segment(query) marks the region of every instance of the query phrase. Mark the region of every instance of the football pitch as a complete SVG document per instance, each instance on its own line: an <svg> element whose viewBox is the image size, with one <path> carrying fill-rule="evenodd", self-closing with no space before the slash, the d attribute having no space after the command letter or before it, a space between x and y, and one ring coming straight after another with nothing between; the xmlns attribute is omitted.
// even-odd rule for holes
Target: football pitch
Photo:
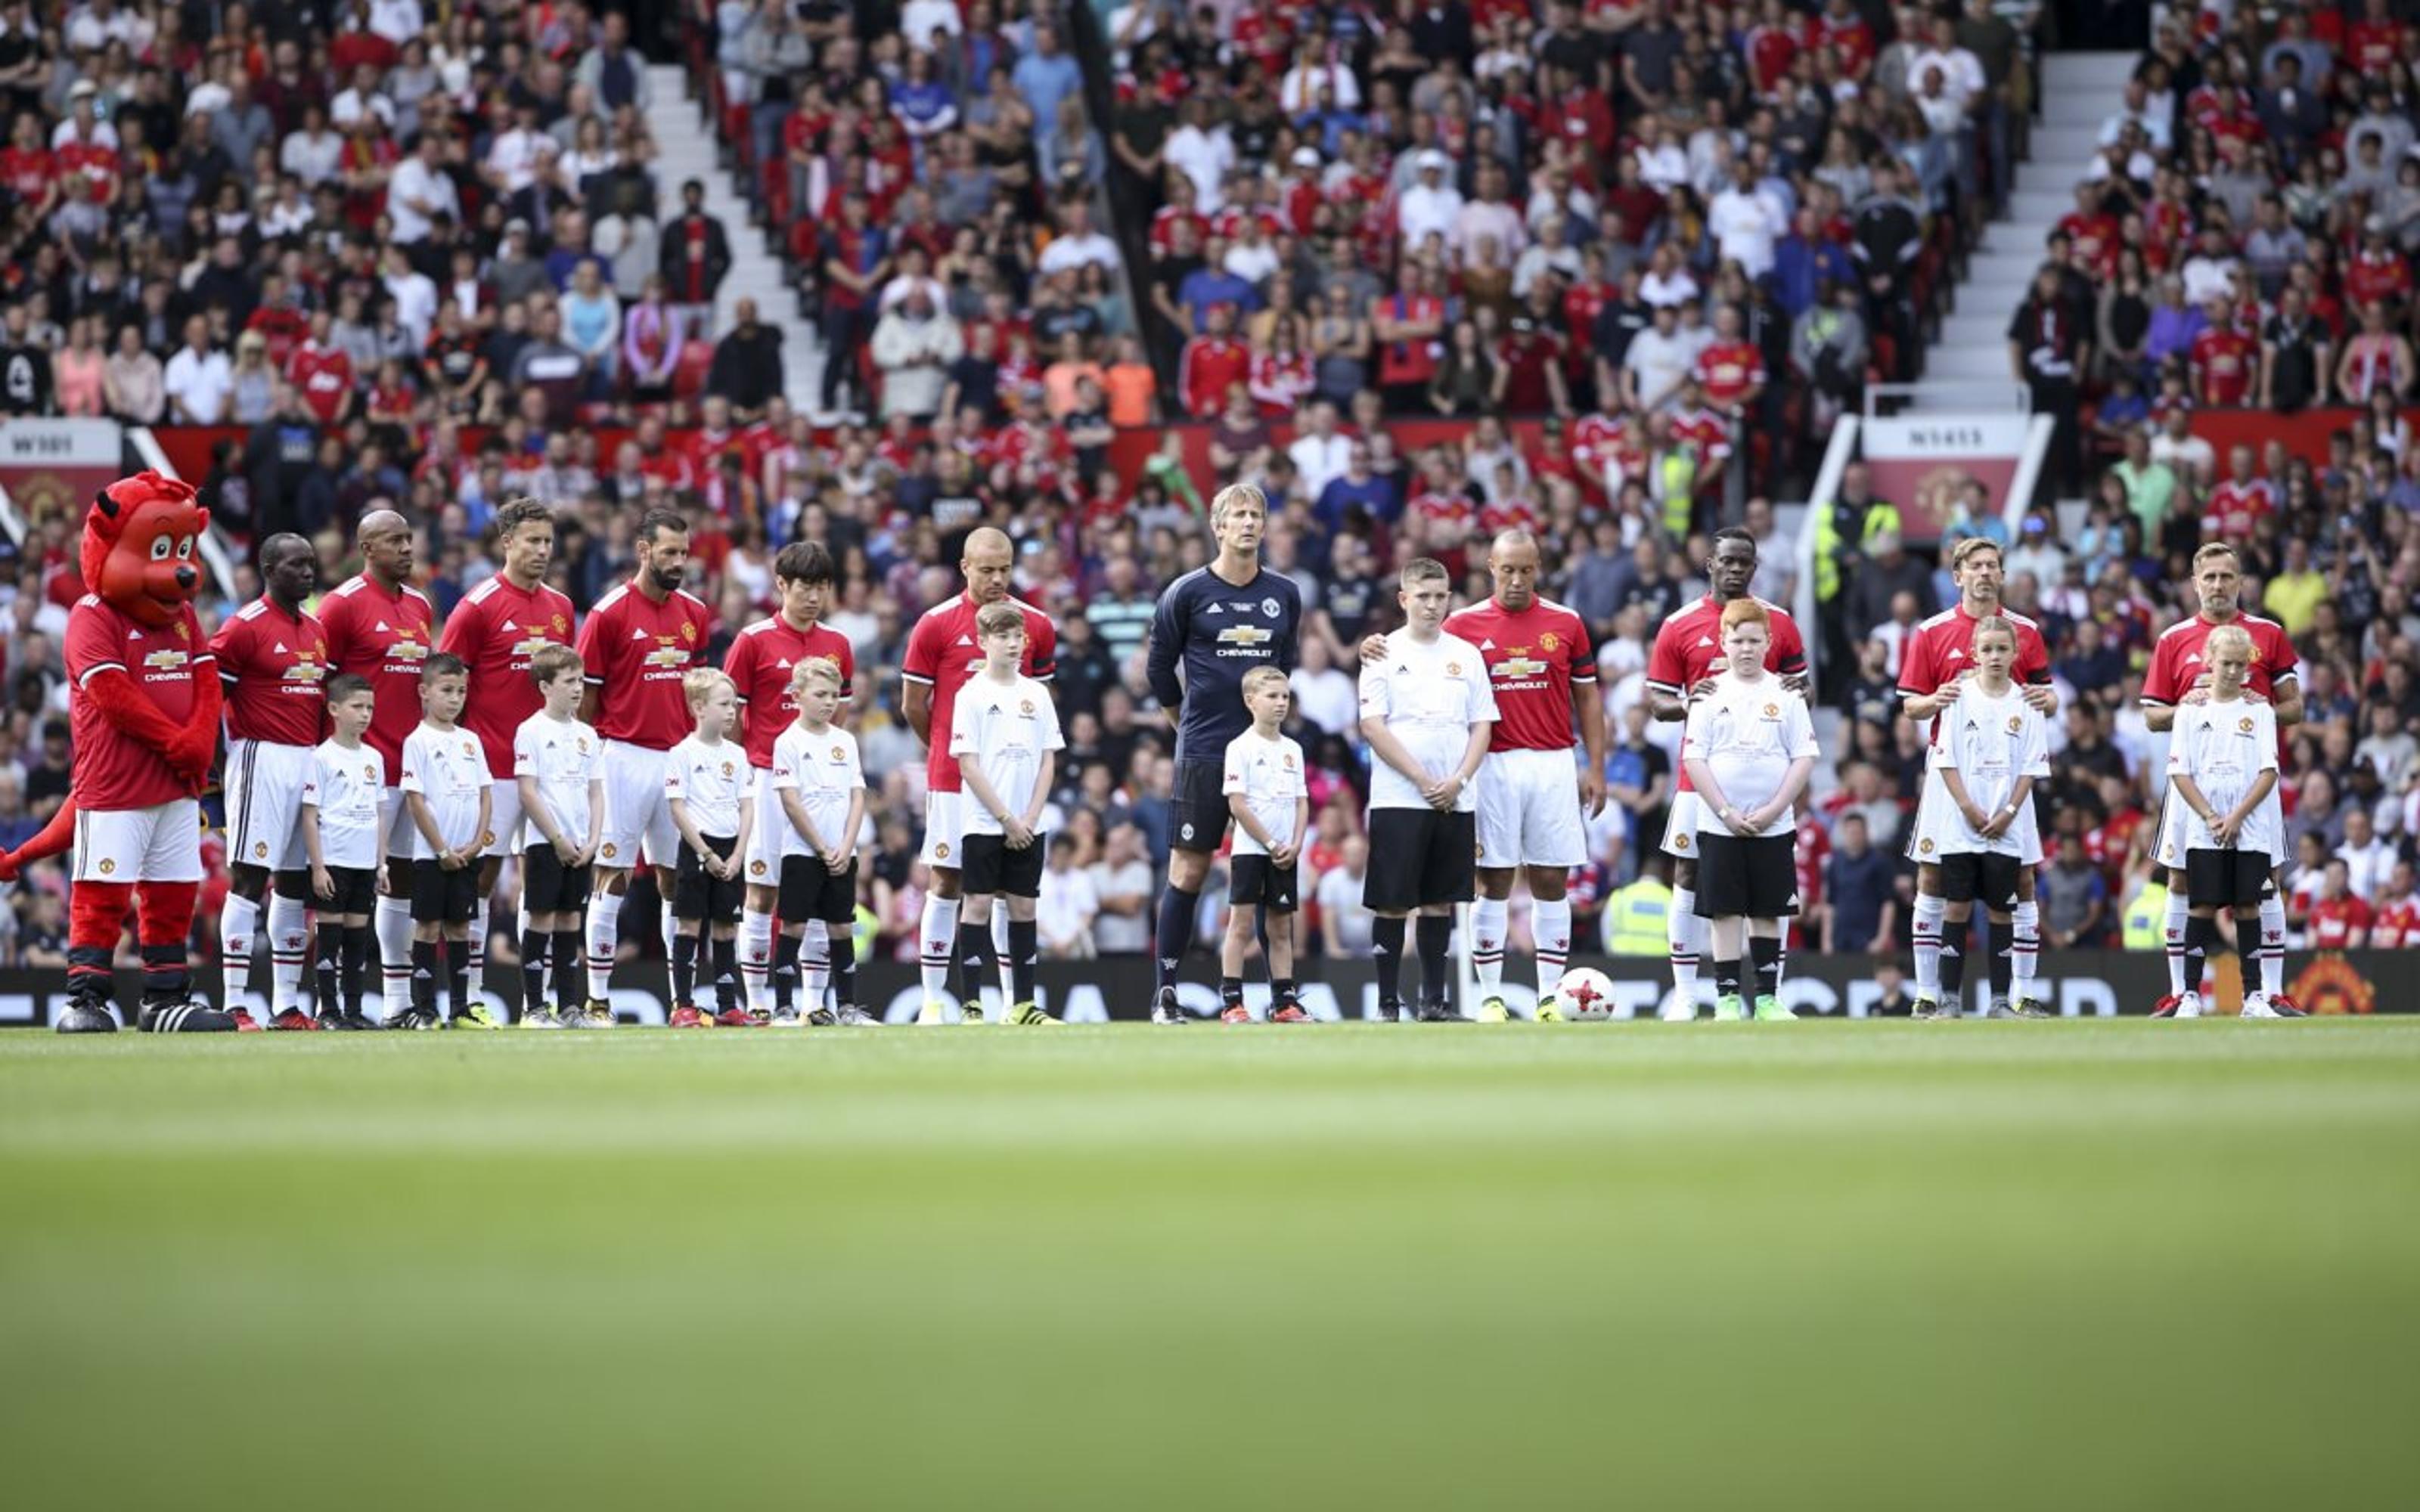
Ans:
<svg viewBox="0 0 2420 1512"><path fill-rule="evenodd" d="M0 1483L16 1507L1474 1507L2207 1508L2412 1505L2420 1462L2420 1018L2269 1024L2127 1022L998 1029L66 1039L0 1035Z"/></svg>

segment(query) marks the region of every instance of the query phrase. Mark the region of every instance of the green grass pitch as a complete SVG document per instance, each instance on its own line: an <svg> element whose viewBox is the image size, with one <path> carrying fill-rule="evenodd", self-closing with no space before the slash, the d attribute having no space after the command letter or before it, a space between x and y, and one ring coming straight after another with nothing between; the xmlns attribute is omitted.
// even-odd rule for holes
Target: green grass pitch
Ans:
<svg viewBox="0 0 2420 1512"><path fill-rule="evenodd" d="M2387 1508L2420 1496L2420 1020L1529 1027L1103 1028L81 1040L0 1035L0 1486L13 1507L1099 1507Z"/></svg>

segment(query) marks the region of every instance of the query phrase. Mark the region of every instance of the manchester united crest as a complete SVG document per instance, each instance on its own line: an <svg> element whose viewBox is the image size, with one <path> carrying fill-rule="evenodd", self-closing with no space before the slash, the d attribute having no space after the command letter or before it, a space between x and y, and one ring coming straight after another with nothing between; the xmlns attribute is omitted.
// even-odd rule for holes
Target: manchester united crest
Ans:
<svg viewBox="0 0 2420 1512"><path fill-rule="evenodd" d="M1559 650L1560 643L1559 636L1555 632L1547 631L1540 636L1539 646L1542 651L1551 655Z"/></svg>
<svg viewBox="0 0 2420 1512"><path fill-rule="evenodd" d="M2250 734L2255 729L2255 720L2249 716L2239 718L2239 733Z"/></svg>
<svg viewBox="0 0 2420 1512"><path fill-rule="evenodd" d="M1930 838L1920 841L1918 847L1919 853L1928 856L1933 853L1935 849L1935 842Z"/></svg>

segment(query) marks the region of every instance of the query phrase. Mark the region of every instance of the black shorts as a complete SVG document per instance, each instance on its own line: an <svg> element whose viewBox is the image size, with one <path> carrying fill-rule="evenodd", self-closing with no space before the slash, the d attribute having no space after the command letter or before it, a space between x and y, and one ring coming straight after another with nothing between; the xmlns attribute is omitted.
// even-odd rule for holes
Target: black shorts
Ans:
<svg viewBox="0 0 2420 1512"><path fill-rule="evenodd" d="M1951 903L1981 902L1989 911L2006 913L2016 904L2023 864L2015 856L1994 852L1952 852L1937 857L1942 900Z"/></svg>
<svg viewBox="0 0 2420 1512"><path fill-rule="evenodd" d="M1233 905L1261 905L1274 911L1291 912L1298 906L1298 864L1280 869L1264 854L1244 854L1232 856L1230 900Z"/></svg>
<svg viewBox="0 0 2420 1512"><path fill-rule="evenodd" d="M1389 809L1373 810L1369 815L1368 854L1363 906L1380 913L1404 913L1417 908L1469 902L1474 898L1477 848L1475 811L1439 812L1431 809Z"/></svg>
<svg viewBox="0 0 2420 1512"><path fill-rule="evenodd" d="M524 854L523 883L523 906L528 913L548 914L584 909L589 899L593 873L592 866L566 867L551 844L531 845Z"/></svg>
<svg viewBox="0 0 2420 1512"><path fill-rule="evenodd" d="M784 923L822 922L850 924L854 921L858 862L854 857L844 872L834 875L819 856L795 856L783 858L779 876L778 915Z"/></svg>
<svg viewBox="0 0 2420 1512"><path fill-rule="evenodd" d="M310 900L313 910L324 917L371 914L375 906L378 872L373 868L330 867L329 872L336 889L333 899L321 899L313 891Z"/></svg>
<svg viewBox="0 0 2420 1512"><path fill-rule="evenodd" d="M1037 833L1031 843L1021 851L1009 849L1002 835L967 834L962 840L961 893L968 895L1037 898L1046 859L1047 837Z"/></svg>
<svg viewBox="0 0 2420 1512"><path fill-rule="evenodd" d="M699 920L714 923L736 922L742 912L746 884L743 876L736 874L727 879L708 875L696 851L684 842L681 848L675 888L674 916L678 921ZM737 848L737 837L705 836L706 841L720 857L728 858Z"/></svg>
<svg viewBox="0 0 2420 1512"><path fill-rule="evenodd" d="M1795 916L1798 911L1793 835L1748 838L1701 829L1698 835L1699 861L1695 913L1704 918L1737 917L1765 918Z"/></svg>
<svg viewBox="0 0 2420 1512"><path fill-rule="evenodd" d="M416 859L412 862L411 919L416 923L468 923L474 911L478 895L479 862L475 859L458 871L447 872L436 859Z"/></svg>
<svg viewBox="0 0 2420 1512"><path fill-rule="evenodd" d="M2187 852L2187 896L2190 905L2232 908L2256 906L2261 902L2270 881L2270 857L2265 852L2236 849L2194 849Z"/></svg>
<svg viewBox="0 0 2420 1512"><path fill-rule="evenodd" d="M1231 821L1228 798L1224 792L1224 761L1182 759L1175 762L1171 800L1170 843L1172 849L1206 855L1215 853L1222 842Z"/></svg>

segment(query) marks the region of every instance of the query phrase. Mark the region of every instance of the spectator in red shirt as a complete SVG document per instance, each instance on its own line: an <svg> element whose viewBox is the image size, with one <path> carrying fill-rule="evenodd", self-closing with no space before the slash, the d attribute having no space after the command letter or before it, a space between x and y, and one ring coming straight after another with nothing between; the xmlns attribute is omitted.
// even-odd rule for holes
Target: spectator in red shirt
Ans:
<svg viewBox="0 0 2420 1512"><path fill-rule="evenodd" d="M2331 857L2326 863L2319 895L2309 910L2308 947L2315 949L2359 949L2366 947L2373 916L2369 904L2350 891L2348 867L2341 858Z"/></svg>

